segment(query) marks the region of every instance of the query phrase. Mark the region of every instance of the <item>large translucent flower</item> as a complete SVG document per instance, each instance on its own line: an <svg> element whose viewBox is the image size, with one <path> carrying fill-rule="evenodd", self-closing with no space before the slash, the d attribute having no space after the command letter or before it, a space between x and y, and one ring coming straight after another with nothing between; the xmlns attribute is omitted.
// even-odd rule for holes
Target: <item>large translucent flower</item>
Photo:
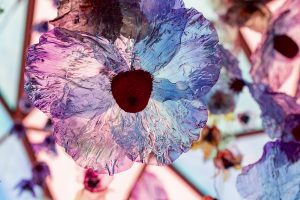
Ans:
<svg viewBox="0 0 300 200"><path fill-rule="evenodd" d="M205 126L207 119L207 112L206 108L199 99L208 92L218 79L220 68L219 48L217 35L211 23L195 10L182 8L173 10L163 16L157 16L149 26L146 36L137 41L129 40L121 36L112 43L103 37L81 32L74 32L61 28L56 28L41 36L39 44L33 45L28 51L25 88L34 105L52 118L54 125L54 133L57 141L81 166L94 169L101 173L113 174L129 168L132 161L162 165L170 164L182 153L190 149L192 142L199 138L200 129Z"/></svg>
<svg viewBox="0 0 300 200"><path fill-rule="evenodd" d="M300 173L299 169L300 165L300 147L299 143L289 142L276 141L274 142L270 142L265 145L263 154L261 158L255 163L243 168L242 172L237 178L237 188L242 197L249 200L277 200L284 199L295 200L300 199L300 190L299 186L300 178Z"/></svg>
<svg viewBox="0 0 300 200"><path fill-rule="evenodd" d="M55 26L74 31L83 31L95 35L100 35L106 37L107 39L114 40L121 35L128 37L134 38L138 40L145 36L146 34L149 23L158 17L167 13L174 8L180 8L184 6L182 0L167 0L163 1L153 0L62 0L58 9L58 17L50 22Z"/></svg>
<svg viewBox="0 0 300 200"><path fill-rule="evenodd" d="M280 138L286 141L290 141L294 140L300 141L300 105L296 103L296 99L287 95L283 93L279 93L273 92L270 88L263 84L248 84L248 86L252 95L257 102L261 109L261 114L263 125L267 134L269 134L271 138Z"/></svg>
<svg viewBox="0 0 300 200"><path fill-rule="evenodd" d="M273 91L283 91L282 88L285 87L285 84L292 81L296 87L294 89L290 88L290 96L300 95L297 92L297 86L299 91L300 86L299 82L300 66L300 57L299 50L300 40L299 36L300 32L300 9L294 9L300 7L300 1L287 1L291 3L286 4L281 11L276 14L268 30L263 39L262 43L256 51L253 57L253 67L251 71L252 76L255 82L262 83L269 85Z"/></svg>

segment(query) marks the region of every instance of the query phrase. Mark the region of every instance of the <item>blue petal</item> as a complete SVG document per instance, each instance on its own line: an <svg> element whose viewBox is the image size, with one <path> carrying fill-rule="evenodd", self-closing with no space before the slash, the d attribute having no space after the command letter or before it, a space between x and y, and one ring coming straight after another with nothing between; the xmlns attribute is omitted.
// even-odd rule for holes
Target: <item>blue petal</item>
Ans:
<svg viewBox="0 0 300 200"><path fill-rule="evenodd" d="M176 53L177 49L179 48L181 37L187 22L186 10L184 9L173 10L173 11L167 15L156 20L152 25L152 29L149 33L146 38L136 44L134 48L134 54L139 60L141 68L151 73L153 73L169 63Z"/></svg>
<svg viewBox="0 0 300 200"><path fill-rule="evenodd" d="M300 105L297 104L295 99L285 94L281 93L275 93L270 90L266 85L262 84L248 84L248 86L252 95L261 108L261 115L266 133L267 133L273 138L292 139L288 136L285 136L286 132L288 132L287 127L285 127L285 123L291 123L285 120L288 119L290 115L299 114L300 112Z"/></svg>
<svg viewBox="0 0 300 200"><path fill-rule="evenodd" d="M76 161L76 163L85 168L91 168L100 173L106 173L112 175L128 169L132 166L132 163L126 155L126 152L113 140L110 125L113 120L110 109L105 113L98 113L94 110L93 116L88 118L78 115L74 115L66 119L54 119L54 135L58 144L65 148L66 152Z"/></svg>
<svg viewBox="0 0 300 200"><path fill-rule="evenodd" d="M173 8L176 9L181 8L185 5L184 4L182 0L166 0L162 1L158 0L142 0L140 4L141 9L142 11L149 21L151 21L162 15L164 15L171 11Z"/></svg>
<svg viewBox="0 0 300 200"><path fill-rule="evenodd" d="M184 11L181 15L181 19L187 21L181 35L179 44L173 43L171 47L169 44L161 44L176 52L173 57L165 58L166 60L172 58L164 65L159 65L155 68L154 77L168 79L171 83L185 82L194 93L195 98L198 98L206 94L215 83L218 80L221 66L220 51L220 47L218 44L218 37L216 32L211 23L203 17L203 15L193 9L186 10L182 9L180 12ZM160 57L154 57L152 61L153 65L157 66L155 61L160 59ZM161 56L159 50L157 55Z"/></svg>
<svg viewBox="0 0 300 200"><path fill-rule="evenodd" d="M112 95L108 95L110 90L110 77L122 71L128 70L126 62L114 47L105 39L98 37L97 38L87 34L81 34L61 29L57 28L41 36L39 44L31 46L28 51L27 64L25 71L25 89L29 97L33 102L35 106L47 114L59 118L69 117L73 113L88 111L101 107L101 109L107 107L107 103L112 99Z"/></svg>
<svg viewBox="0 0 300 200"><path fill-rule="evenodd" d="M193 93L190 89L186 84L178 82L179 83L172 83L167 79L154 79L153 84L153 88L151 98L152 98L158 101L163 102L169 100L189 99L193 99Z"/></svg>
<svg viewBox="0 0 300 200"><path fill-rule="evenodd" d="M192 143L198 139L200 135L200 128L205 126L207 119L207 111L201 102L184 100L159 102L152 99L150 99L148 106L141 112L135 114L127 113L121 110L115 112L115 120L111 123L112 133L116 142L125 150L127 151L127 156L135 161L146 163L162 165L170 164L182 154L191 148Z"/></svg>
<svg viewBox="0 0 300 200"><path fill-rule="evenodd" d="M270 142L265 145L264 150L262 157L258 162L243 168L242 173L238 176L237 181L237 188L242 197L249 200L255 200L259 199L268 200L275 200L279 199L294 200L300 199L300 190L299 186L300 180L300 173L299 169L300 165L300 147L299 143L290 142L288 143L277 141L275 142Z"/></svg>

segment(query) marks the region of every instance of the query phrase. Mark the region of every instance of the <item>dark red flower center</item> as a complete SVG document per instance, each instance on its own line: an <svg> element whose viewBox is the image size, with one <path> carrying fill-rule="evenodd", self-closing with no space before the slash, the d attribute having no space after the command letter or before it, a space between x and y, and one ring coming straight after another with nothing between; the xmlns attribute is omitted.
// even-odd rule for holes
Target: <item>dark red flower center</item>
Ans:
<svg viewBox="0 0 300 200"><path fill-rule="evenodd" d="M132 113L136 113L142 111L147 105L151 95L153 83L152 84L153 79L150 73L142 70L134 70L120 73L113 78L111 84L111 88L113 96L120 108L127 112Z"/></svg>
<svg viewBox="0 0 300 200"><path fill-rule="evenodd" d="M296 140L300 141L300 124L298 124L292 131L292 133Z"/></svg>
<svg viewBox="0 0 300 200"><path fill-rule="evenodd" d="M273 48L283 55L284 56L288 58L293 58L298 54L299 50L299 48L297 44L293 39L286 35L276 35L273 39Z"/></svg>

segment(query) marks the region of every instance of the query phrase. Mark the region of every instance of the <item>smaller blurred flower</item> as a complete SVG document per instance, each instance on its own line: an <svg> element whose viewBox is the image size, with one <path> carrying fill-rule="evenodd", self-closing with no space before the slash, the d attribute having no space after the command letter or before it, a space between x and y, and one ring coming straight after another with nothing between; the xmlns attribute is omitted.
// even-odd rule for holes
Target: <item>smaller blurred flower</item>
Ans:
<svg viewBox="0 0 300 200"><path fill-rule="evenodd" d="M300 55L299 51L300 45L299 29L300 19L300 10L294 8L299 8L300 4L300 1L286 1L287 2L279 11L275 13L266 33L263 36L261 44L258 47L252 57L252 61L253 65L251 71L252 78L257 83L262 83L267 85L275 92L283 91L282 89L287 81L292 81L294 82L293 86L289 86L289 96L295 96L300 99L300 96L297 96L297 89L300 90L299 78L294 78L296 74L299 75L300 69Z"/></svg>
<svg viewBox="0 0 300 200"><path fill-rule="evenodd" d="M33 105L31 101L31 99L30 101L27 95L23 95L19 102L19 107L21 112L26 115L27 114L33 109Z"/></svg>
<svg viewBox="0 0 300 200"><path fill-rule="evenodd" d="M49 26L48 21L42 21L38 23L37 22L34 26L33 24L33 30L40 33L44 33L48 31L49 30Z"/></svg>
<svg viewBox="0 0 300 200"><path fill-rule="evenodd" d="M268 8L268 7L263 4L267 2L265 1L242 1L238 0L240 1L232 1L232 4L227 11L225 15L221 16L221 19L230 25L239 27L246 26L260 32L264 32L266 29L271 18L271 13Z"/></svg>
<svg viewBox="0 0 300 200"><path fill-rule="evenodd" d="M45 162L38 162L32 169L32 181L36 184L40 186L43 186L45 182L46 178L51 176L50 170L48 166Z"/></svg>
<svg viewBox="0 0 300 200"><path fill-rule="evenodd" d="M234 95L227 91L221 90L217 90L212 94L211 95L208 102L208 108L211 114L225 114L233 111L235 107L235 102Z"/></svg>
<svg viewBox="0 0 300 200"><path fill-rule="evenodd" d="M15 122L10 131L11 136L12 135L16 135L19 138L23 138L26 134L26 130L22 123L20 122Z"/></svg>
<svg viewBox="0 0 300 200"><path fill-rule="evenodd" d="M20 190L19 194L20 196L23 192L27 191L30 192L33 197L37 197L36 196L34 189L35 183L31 180L24 180L26 179L22 180L16 185L16 189L19 189Z"/></svg>
<svg viewBox="0 0 300 200"><path fill-rule="evenodd" d="M37 153L41 151L46 151L48 153L55 155L57 155L57 151L56 146L55 139L53 135L48 135L50 136L46 136L44 140L42 142L33 144L32 145L34 149Z"/></svg>
<svg viewBox="0 0 300 200"><path fill-rule="evenodd" d="M142 177L138 180L133 188L130 198L132 200L168 200L169 198L165 189L161 182L155 174L146 171L146 172L143 173Z"/></svg>
<svg viewBox="0 0 300 200"><path fill-rule="evenodd" d="M103 174L99 174L95 171L93 169L90 169L86 170L84 178L84 188L90 192L95 193L105 191L112 180L112 176L105 175Z"/></svg>
<svg viewBox="0 0 300 200"><path fill-rule="evenodd" d="M206 127L202 129L201 136L200 140L194 143L192 148L194 149L201 148L204 154L204 159L207 160L208 160L211 155L212 155L213 151L217 149L219 144L221 141L221 134L218 128L215 126L210 127L206 126Z"/></svg>
<svg viewBox="0 0 300 200"><path fill-rule="evenodd" d="M223 170L227 170L231 168L239 169L241 166L242 156L240 155L234 155L230 150L226 149L222 151L218 151L217 155L214 159L214 164L218 169Z"/></svg>

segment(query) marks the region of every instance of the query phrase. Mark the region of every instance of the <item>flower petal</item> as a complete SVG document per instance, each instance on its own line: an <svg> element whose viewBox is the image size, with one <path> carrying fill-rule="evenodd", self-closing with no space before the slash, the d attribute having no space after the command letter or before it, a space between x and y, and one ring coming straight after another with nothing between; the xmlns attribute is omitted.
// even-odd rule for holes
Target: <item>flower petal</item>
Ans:
<svg viewBox="0 0 300 200"><path fill-rule="evenodd" d="M89 118L85 118L79 115L74 115L66 119L58 120L54 120L54 133L58 144L65 148L67 153L81 166L86 168L90 168L101 173L106 173L112 175L128 169L132 166L132 162L128 158L125 151L116 144L112 137L110 125L110 109L105 113L100 113L94 112L92 117Z"/></svg>
<svg viewBox="0 0 300 200"><path fill-rule="evenodd" d="M193 93L186 83L179 82L175 83L171 83L168 79L154 79L153 83L152 98L158 101L163 102L168 100L172 100L187 99L192 100L193 98Z"/></svg>
<svg viewBox="0 0 300 200"><path fill-rule="evenodd" d="M171 83L185 82L194 93L196 98L202 96L208 92L211 87L215 84L218 79L221 65L220 52L217 33L210 22L204 18L202 14L193 9L177 9L161 20L162 24L158 23L151 34L140 43L136 45L137 49L143 52L139 55L141 67L144 69L154 73L154 77L168 79Z"/></svg>
<svg viewBox="0 0 300 200"><path fill-rule="evenodd" d="M289 3L275 15L273 20L267 32L263 38L261 45L257 49L252 59L254 64L251 70L251 74L255 82L262 83L266 84L270 86L272 90L277 92L281 90L280 89L289 78L296 73L300 73L293 71L300 66L300 55L299 51L300 45L300 37L299 39L300 30L299 26L300 22L300 13L299 9L293 9L300 6L299 1L288 1ZM276 50L276 45L275 40L277 36L287 36L286 39L289 38L294 41L298 48L298 52L291 52L292 48L290 44L287 44L286 40L281 43L281 50ZM286 57L282 52L288 53L288 52L292 53L291 56ZM298 89L300 86L300 84L298 84ZM296 50L296 46L294 49ZM291 95L294 96L295 94Z"/></svg>
<svg viewBox="0 0 300 200"><path fill-rule="evenodd" d="M172 10L173 8L178 9L183 7L184 5L183 1L181 0L166 0L162 1L154 0L141 0L140 5L142 11L149 21L151 21L158 17L158 16L162 16L166 14Z"/></svg>
<svg viewBox="0 0 300 200"><path fill-rule="evenodd" d="M176 52L179 47L181 37L188 20L186 9L177 9L179 10L174 10L169 14L158 19L152 24L152 29L146 37L141 41L136 44L134 48L134 53L138 59L140 67L148 72L153 73L169 63L174 56L177 52Z"/></svg>
<svg viewBox="0 0 300 200"><path fill-rule="evenodd" d="M130 198L132 200L142 200L140 199L147 200L154 200L152 199L161 200L168 200L169 198L165 189L158 177L154 174L146 171L147 172L143 172L142 176L139 179L135 184L132 190L132 192Z"/></svg>
<svg viewBox="0 0 300 200"><path fill-rule="evenodd" d="M127 113L117 108L111 123L112 133L115 140L121 147L127 151L128 157L135 161L152 164L165 165L170 164L182 154L191 148L192 143L198 139L200 135L200 129L205 126L207 119L207 111L201 102L184 100L170 101L160 102L150 99L147 107L141 112L133 114Z"/></svg>
<svg viewBox="0 0 300 200"><path fill-rule="evenodd" d="M287 124L292 123L293 119L291 116L298 114L300 114L300 105L297 104L295 99L282 93L275 93L271 91L268 87L262 84L254 84L252 85L248 84L249 88L252 95L259 105L261 109L261 115L265 131L269 134L271 138L281 138L285 140L289 140L293 139L288 135L291 135L291 130L289 130L290 126Z"/></svg>
<svg viewBox="0 0 300 200"><path fill-rule="evenodd" d="M299 143L291 142L287 143L279 141L270 142L265 145L263 154L259 161L242 169L242 173L237 177L237 188L239 192L243 198L251 200L264 199L300 199L299 181L300 183L300 173L299 169L300 165L300 147Z"/></svg>
<svg viewBox="0 0 300 200"><path fill-rule="evenodd" d="M226 49L221 45L220 46L220 52L222 60L221 65L225 68L227 73L230 78L241 79L242 79L242 73L240 68L239 67L239 62L235 56L228 50Z"/></svg>
<svg viewBox="0 0 300 200"><path fill-rule="evenodd" d="M159 16L164 15L171 11L174 8L179 8L183 6L182 0L168 0L164 1L150 0L96 0L92 1L80 0L71 0L67 1L62 1L58 9L58 17L50 22L55 26L74 31L81 31L110 39L113 41L122 34L124 36L136 39L142 38L148 28L148 22L154 20Z"/></svg>
<svg viewBox="0 0 300 200"><path fill-rule="evenodd" d="M94 109L105 109L108 105L109 100L113 98L110 94L110 77L118 72L127 70L128 68L126 63L116 49L106 40L98 37L98 38L85 34L80 34L57 28L45 34L40 39L40 43L32 46L28 51L27 64L25 73L26 77L25 89L35 106L47 114L59 118L67 117L75 113L93 110Z"/></svg>

